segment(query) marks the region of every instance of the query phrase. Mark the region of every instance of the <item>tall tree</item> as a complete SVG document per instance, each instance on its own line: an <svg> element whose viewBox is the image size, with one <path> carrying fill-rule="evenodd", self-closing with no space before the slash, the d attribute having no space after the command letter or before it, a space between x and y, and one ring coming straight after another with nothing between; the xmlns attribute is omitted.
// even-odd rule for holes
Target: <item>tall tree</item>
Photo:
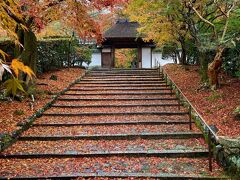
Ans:
<svg viewBox="0 0 240 180"><path fill-rule="evenodd" d="M216 89L218 84L218 76L222 63L222 57L224 50L232 45L234 45L236 40L239 35L239 12L239 8L240 2L237 0L216 0L214 1L210 0L206 0L202 1L198 0L199 1L185 1L185 5L190 9L201 22L201 26L205 28L203 32L200 40L202 45L206 48L211 50L212 48L215 52L215 56L212 62L208 66L209 84L210 82L211 89Z"/></svg>
<svg viewBox="0 0 240 180"><path fill-rule="evenodd" d="M99 25L95 18L95 14L103 8L107 8L108 7L113 8L115 4L120 3L126 1L124 0L79 0L20 0L2 0L0 6L0 18L5 22L0 24L0 27L7 30L10 35L17 41L20 46L17 47L15 52L16 56L21 58L25 64L31 67L36 72L36 37L35 33L43 28L47 24L53 21L57 20L62 21L66 25L75 31L76 31L79 36L85 38L95 38L100 41L101 39L101 33ZM10 21L6 20L6 17L11 20Z"/></svg>
<svg viewBox="0 0 240 180"><path fill-rule="evenodd" d="M157 1L153 0L148 1L142 0L131 0L126 8L125 13L129 16L132 21L138 21L141 26L139 29L139 33L146 35L145 40L153 39L160 47L166 44L176 44L180 47L182 51L180 59L180 64L186 64L186 40L189 36L188 28L185 26L183 14L179 12L183 12L185 7L182 4L180 0L161 0Z"/></svg>

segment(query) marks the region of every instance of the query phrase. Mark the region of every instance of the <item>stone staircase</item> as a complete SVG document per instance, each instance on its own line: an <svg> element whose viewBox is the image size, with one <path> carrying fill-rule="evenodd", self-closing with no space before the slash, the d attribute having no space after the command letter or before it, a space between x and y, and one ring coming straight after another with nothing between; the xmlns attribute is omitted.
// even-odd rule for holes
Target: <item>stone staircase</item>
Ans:
<svg viewBox="0 0 240 180"><path fill-rule="evenodd" d="M17 142L0 154L0 179L8 178L19 179L80 179L84 178L95 179L106 179L110 178L135 179L224 179L223 170L214 163L212 173L208 169L208 149L202 134L190 120L188 109L182 107L172 90L165 82L162 75L156 69L115 70L97 70L91 71L78 83L73 86L63 95L39 118L35 122L30 129L24 132Z"/></svg>

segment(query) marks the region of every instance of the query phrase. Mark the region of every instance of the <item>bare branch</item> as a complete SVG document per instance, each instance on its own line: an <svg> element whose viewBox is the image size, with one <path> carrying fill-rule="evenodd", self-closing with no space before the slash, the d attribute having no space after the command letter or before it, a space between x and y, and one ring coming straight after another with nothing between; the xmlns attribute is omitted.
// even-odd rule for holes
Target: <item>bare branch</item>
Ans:
<svg viewBox="0 0 240 180"><path fill-rule="evenodd" d="M223 42L228 28L230 14L231 12L234 8L236 4L236 1L234 1L231 6L229 10L227 11L226 16L226 23L225 24L223 33L221 38L221 42Z"/></svg>
<svg viewBox="0 0 240 180"><path fill-rule="evenodd" d="M203 17L201 15L192 5L188 6L191 7L191 8L201 20L207 24L209 24L212 28L214 32L215 37L217 37L217 33L216 30L215 25Z"/></svg>

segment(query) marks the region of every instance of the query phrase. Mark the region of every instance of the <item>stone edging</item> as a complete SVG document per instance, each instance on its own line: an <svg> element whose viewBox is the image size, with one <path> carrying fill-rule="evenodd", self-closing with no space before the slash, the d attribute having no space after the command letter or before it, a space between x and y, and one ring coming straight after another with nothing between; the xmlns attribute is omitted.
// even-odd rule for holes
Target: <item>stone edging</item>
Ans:
<svg viewBox="0 0 240 180"><path fill-rule="evenodd" d="M212 141L212 142L211 146L213 151L214 157L218 163L220 165L231 175L235 178L239 178L240 176L240 137L233 139L228 137L222 136L217 136L217 140L213 137L211 137ZM164 78L167 84L170 85L175 92L176 96L178 97L181 102L183 106L188 108L192 106L185 97L183 97L178 88L172 80L168 78L168 74L162 70L161 74L164 74ZM191 111L191 116L195 123L200 129L203 133L206 141L208 141L208 137L209 131L208 127L202 122L200 117L199 116L197 112Z"/></svg>

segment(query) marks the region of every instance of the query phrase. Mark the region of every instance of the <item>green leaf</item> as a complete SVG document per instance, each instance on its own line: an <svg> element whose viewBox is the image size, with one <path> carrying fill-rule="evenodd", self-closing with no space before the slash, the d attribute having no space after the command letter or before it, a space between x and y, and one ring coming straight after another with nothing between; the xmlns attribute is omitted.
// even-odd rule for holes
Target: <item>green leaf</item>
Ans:
<svg viewBox="0 0 240 180"><path fill-rule="evenodd" d="M6 89L6 93L7 95L11 95L16 96L18 92L22 92L26 93L25 90L24 90L22 85L24 82L18 79L13 77L13 78L7 80L4 84L4 85Z"/></svg>

